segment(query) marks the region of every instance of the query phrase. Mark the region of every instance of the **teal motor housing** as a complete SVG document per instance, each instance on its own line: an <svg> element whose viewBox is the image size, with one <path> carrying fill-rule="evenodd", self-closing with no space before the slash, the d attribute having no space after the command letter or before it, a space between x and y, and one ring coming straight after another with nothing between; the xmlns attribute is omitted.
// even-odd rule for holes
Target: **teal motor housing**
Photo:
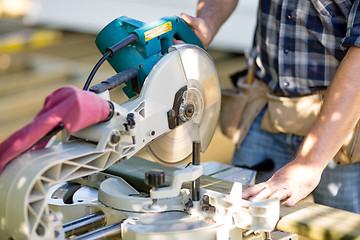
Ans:
<svg viewBox="0 0 360 240"><path fill-rule="evenodd" d="M100 31L95 40L96 45L102 54L105 54L107 50L131 34L135 33L138 37L137 41L122 49L107 60L117 73L134 67L138 72L138 79L140 90L143 85L145 79L153 67L162 57L168 53L169 47L173 45L173 39L174 37L187 43L196 45L204 49L202 44L190 27L178 16L171 16L165 17L150 23L146 23L123 16L112 21ZM134 89L131 82L127 82L123 92L130 98L137 93Z"/></svg>

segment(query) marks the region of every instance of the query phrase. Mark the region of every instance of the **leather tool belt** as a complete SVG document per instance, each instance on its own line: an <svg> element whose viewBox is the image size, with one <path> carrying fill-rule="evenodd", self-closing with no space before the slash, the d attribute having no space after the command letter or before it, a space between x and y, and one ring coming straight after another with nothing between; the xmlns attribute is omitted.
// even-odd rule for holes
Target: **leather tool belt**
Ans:
<svg viewBox="0 0 360 240"><path fill-rule="evenodd" d="M241 77L237 83L238 88L222 88L222 98L220 120L220 124L222 132L235 143L238 149L245 138L253 122L263 108L267 105L266 111L262 119L261 124L262 129L272 133L280 133L293 134L301 136L305 136L310 130L320 110L324 97L325 91L316 92L308 95L297 97L289 97L279 96L271 91L265 83L255 78L250 84L246 81L246 77ZM360 161L360 120L338 152L334 157L335 162L339 164L347 164Z"/></svg>

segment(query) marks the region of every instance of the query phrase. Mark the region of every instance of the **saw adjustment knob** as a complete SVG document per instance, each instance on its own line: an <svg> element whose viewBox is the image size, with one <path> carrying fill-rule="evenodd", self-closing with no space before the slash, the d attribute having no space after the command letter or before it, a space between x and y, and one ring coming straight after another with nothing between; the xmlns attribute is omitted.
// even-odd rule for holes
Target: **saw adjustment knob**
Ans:
<svg viewBox="0 0 360 240"><path fill-rule="evenodd" d="M164 171L160 170L151 170L145 173L145 183L148 185L152 188L157 188L162 185L164 184L165 180L165 175Z"/></svg>

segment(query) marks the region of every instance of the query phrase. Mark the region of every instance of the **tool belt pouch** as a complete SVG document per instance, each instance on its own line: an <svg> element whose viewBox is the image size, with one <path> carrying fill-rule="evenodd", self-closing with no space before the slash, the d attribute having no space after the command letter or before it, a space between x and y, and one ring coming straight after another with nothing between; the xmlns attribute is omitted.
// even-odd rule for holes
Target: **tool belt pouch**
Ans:
<svg viewBox="0 0 360 240"><path fill-rule="evenodd" d="M238 88L232 87L222 89L221 109L220 118L220 126L223 134L229 138L239 147L241 143L244 139L257 115L258 115L266 104L266 93L270 91L266 84L256 79L253 80L252 84L246 84L246 77L241 77L237 83Z"/></svg>
<svg viewBox="0 0 360 240"><path fill-rule="evenodd" d="M313 124L320 110L323 98L321 93L298 97L289 97L277 96L271 93L269 93L266 95L268 103L268 107L261 122L261 127L262 129L272 133L290 133L301 136L305 136L308 132Z"/></svg>
<svg viewBox="0 0 360 240"><path fill-rule="evenodd" d="M324 96L324 92L320 92L314 94L298 97L280 97L270 93L267 94L268 107L261 122L261 127L262 129L272 133L290 133L301 136L305 136L310 130L320 110ZM351 133L344 144L334 158L335 162L339 164L347 164L360 161L360 123L359 121Z"/></svg>

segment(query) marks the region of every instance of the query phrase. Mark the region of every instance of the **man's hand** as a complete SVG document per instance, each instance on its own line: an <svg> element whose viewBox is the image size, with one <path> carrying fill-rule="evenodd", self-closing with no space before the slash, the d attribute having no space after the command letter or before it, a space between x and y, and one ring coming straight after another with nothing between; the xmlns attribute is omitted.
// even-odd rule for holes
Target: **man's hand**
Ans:
<svg viewBox="0 0 360 240"><path fill-rule="evenodd" d="M222 25L228 18L234 10L239 0L199 0L198 3L196 17L193 17L183 13L179 16L190 26L195 33L206 49L209 45ZM175 40L174 44L183 42Z"/></svg>
<svg viewBox="0 0 360 240"><path fill-rule="evenodd" d="M215 34L211 28L203 19L199 18L193 17L184 13L183 12L180 16L191 28L199 39L203 45L205 49L208 47L213 38ZM174 40L174 44L181 43L183 42L179 40Z"/></svg>
<svg viewBox="0 0 360 240"><path fill-rule="evenodd" d="M318 184L320 180L322 169L317 170L317 169L310 165L301 163L300 161L294 160L286 165L282 168L277 171L267 182L260 183L249 188L243 191L243 198L252 201L257 201L268 198L277 198L280 200L285 200L285 206L292 206L302 199L308 196L315 188Z"/></svg>

